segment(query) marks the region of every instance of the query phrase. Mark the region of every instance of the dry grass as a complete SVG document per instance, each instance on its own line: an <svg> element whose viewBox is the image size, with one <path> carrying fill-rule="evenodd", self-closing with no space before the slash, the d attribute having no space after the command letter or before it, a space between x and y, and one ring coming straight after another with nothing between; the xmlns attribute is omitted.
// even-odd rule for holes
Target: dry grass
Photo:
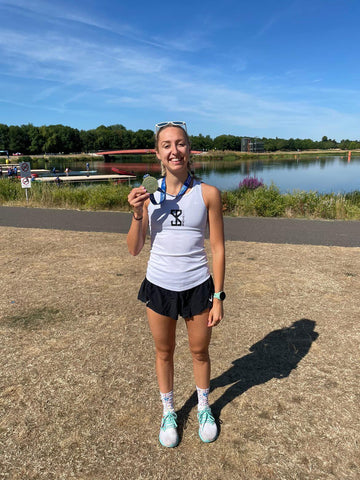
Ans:
<svg viewBox="0 0 360 480"><path fill-rule="evenodd" d="M124 235L1 228L0 330L1 334L0 409L0 479L24 480L204 479L355 479L360 478L359 457L359 293L360 289L359 248L320 247L227 242L226 317L220 327L214 329L211 352L213 361L212 402L221 419L221 435L215 443L205 446L198 438L191 365L183 321L179 322L176 359L176 398L183 438L178 448L170 450L162 448L157 441L161 410L153 363L153 347L141 304L136 301L137 290L145 271L148 248L136 259L127 254Z"/></svg>

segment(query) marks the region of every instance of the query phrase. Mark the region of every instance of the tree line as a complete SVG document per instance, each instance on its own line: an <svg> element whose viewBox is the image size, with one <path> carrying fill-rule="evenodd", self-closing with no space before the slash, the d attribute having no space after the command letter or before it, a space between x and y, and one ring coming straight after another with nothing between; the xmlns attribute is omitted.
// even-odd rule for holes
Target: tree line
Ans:
<svg viewBox="0 0 360 480"><path fill-rule="evenodd" d="M83 130L61 125L37 126L30 124L19 126L0 124L0 150L7 150L10 154L19 152L25 155L33 154L58 153L69 154L67 153L94 152L104 150L154 148L154 133L151 129L134 131L126 129L123 125L100 126L95 129ZM325 136L319 142L309 139L256 138L256 140L264 143L264 150L268 152L280 151L291 151L317 149L325 150L338 148L346 150L360 149L360 141L344 139L338 142ZM241 151L241 136L227 135L220 135L214 138L200 134L196 136L190 136L193 149L202 151L221 150Z"/></svg>

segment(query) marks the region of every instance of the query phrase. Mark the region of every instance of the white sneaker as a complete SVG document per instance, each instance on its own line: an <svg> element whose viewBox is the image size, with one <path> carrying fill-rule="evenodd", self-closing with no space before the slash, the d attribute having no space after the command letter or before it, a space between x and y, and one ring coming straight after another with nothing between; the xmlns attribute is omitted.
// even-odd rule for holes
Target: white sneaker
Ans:
<svg viewBox="0 0 360 480"><path fill-rule="evenodd" d="M177 417L176 413L173 411L168 411L163 415L162 420L159 437L159 440L162 446L170 448L177 447L179 440L177 429L177 425L176 421Z"/></svg>
<svg viewBox="0 0 360 480"><path fill-rule="evenodd" d="M216 423L211 411L210 407L206 407L206 408L198 411L199 431L199 436L202 441L206 443L210 443L217 439L218 431Z"/></svg>

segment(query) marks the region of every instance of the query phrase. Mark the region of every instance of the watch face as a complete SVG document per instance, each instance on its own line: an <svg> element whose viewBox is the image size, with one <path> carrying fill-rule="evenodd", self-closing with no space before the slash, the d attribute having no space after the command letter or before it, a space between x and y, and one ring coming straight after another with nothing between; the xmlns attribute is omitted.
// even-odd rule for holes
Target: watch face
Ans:
<svg viewBox="0 0 360 480"><path fill-rule="evenodd" d="M221 292L218 292L214 294L214 298L216 298L222 301L226 298L226 295L224 291L219 291Z"/></svg>

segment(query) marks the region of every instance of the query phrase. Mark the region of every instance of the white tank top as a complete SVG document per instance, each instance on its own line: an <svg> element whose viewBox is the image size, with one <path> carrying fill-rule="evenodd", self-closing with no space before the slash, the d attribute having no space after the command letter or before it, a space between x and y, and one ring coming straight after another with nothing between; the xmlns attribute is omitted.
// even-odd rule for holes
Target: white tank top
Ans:
<svg viewBox="0 0 360 480"><path fill-rule="evenodd" d="M146 276L151 283L166 289L174 291L183 291L199 285L209 278L210 274L204 244L205 234L207 226L207 211L202 194L201 181L194 180L191 190L179 198L166 193L166 199L159 205L154 205L150 202L148 208L150 233L151 237L151 249Z"/></svg>

